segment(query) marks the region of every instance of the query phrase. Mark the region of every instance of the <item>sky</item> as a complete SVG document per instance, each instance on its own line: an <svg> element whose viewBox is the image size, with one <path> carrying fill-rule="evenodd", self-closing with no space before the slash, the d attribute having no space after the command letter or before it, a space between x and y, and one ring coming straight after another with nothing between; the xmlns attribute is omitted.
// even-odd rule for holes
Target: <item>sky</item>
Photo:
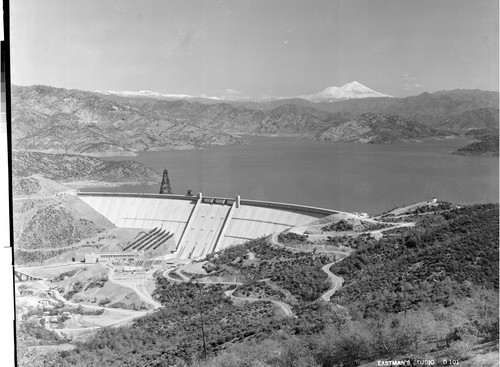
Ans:
<svg viewBox="0 0 500 367"><path fill-rule="evenodd" d="M128 91L148 90L164 93L217 96L293 96L313 94L329 87L357 81L379 92L399 97L456 88L499 90L499 13L497 0L206 0L11 0L11 61L12 83L19 85L41 84L70 89Z"/></svg>

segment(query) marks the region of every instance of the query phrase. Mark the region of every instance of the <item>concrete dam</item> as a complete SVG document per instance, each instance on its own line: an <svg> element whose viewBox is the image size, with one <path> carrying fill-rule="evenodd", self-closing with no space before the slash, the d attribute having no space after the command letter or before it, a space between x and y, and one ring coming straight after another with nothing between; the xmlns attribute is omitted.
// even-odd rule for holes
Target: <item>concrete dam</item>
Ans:
<svg viewBox="0 0 500 367"><path fill-rule="evenodd" d="M182 259L199 259L210 253L224 249L232 245L244 243L249 240L283 231L293 227L307 224L318 219L338 212L321 208L290 204L240 199L239 195L234 198L204 197L201 193L195 196L156 194L102 193L79 192L79 198L118 227L146 230L157 229L172 234L177 248L171 257Z"/></svg>

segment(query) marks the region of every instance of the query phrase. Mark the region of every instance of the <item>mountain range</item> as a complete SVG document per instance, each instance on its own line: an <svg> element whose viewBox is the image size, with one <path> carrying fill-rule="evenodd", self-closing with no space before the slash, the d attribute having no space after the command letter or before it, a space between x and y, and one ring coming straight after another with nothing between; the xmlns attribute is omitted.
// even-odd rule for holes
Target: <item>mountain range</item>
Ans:
<svg viewBox="0 0 500 367"><path fill-rule="evenodd" d="M253 97L240 96L239 93L233 94L227 93L223 96L213 96L201 95L195 96L184 94L165 94L146 90L134 91L105 91L107 92L95 91L98 93L106 95L115 95L125 97L152 98L167 100L178 100L180 99L195 100L231 101L236 102L267 102L285 99L299 98L313 102L328 102L353 99L366 98L393 97L376 91L367 87L356 81L347 83L340 87L333 86L328 87L316 94L306 95L302 95L298 97L273 97L269 96Z"/></svg>
<svg viewBox="0 0 500 367"><path fill-rule="evenodd" d="M90 92L78 90L69 90L38 85L30 87L12 87L12 140L14 149L38 150L62 153L73 152L87 154L100 154L104 152L115 154L133 154L134 151L196 148L199 144L210 145L238 144L243 142L242 138L208 127L201 127L165 116L161 117L150 109L131 107L102 98Z"/></svg>
<svg viewBox="0 0 500 367"><path fill-rule="evenodd" d="M27 87L13 86L12 91L12 139L14 149L62 153L129 155L138 151L180 149L192 149L210 145L244 144L248 142L242 135L265 135L294 136L338 142L386 143L440 137L454 133L462 133L472 129L498 129L498 93L478 90L456 90L422 94L405 98L376 97L352 99L333 102L313 102L299 98L259 102L223 101L182 99L170 100L145 95L137 96L109 94L36 85ZM328 88L321 93L325 96L341 95L353 90L363 90L351 82L350 87Z"/></svg>

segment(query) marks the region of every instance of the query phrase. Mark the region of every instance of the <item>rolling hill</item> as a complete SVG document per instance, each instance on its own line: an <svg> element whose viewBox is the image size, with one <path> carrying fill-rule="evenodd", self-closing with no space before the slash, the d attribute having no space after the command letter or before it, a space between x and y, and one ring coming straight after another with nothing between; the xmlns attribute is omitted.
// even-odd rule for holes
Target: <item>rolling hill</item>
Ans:
<svg viewBox="0 0 500 367"><path fill-rule="evenodd" d="M335 126L329 128L318 135L319 140L326 140L338 142L382 143L389 143L397 141L403 141L444 136L445 134L437 130L418 123L414 123L404 118L397 116L372 113L365 113L358 117L350 119Z"/></svg>
<svg viewBox="0 0 500 367"><path fill-rule="evenodd" d="M498 134L488 134L477 136L478 141L472 143L468 145L457 150L454 154L464 155L487 156L499 156L499 138Z"/></svg>
<svg viewBox="0 0 500 367"><path fill-rule="evenodd" d="M34 175L42 175L47 178L61 182L84 181L131 182L160 182L160 176L158 172L138 162L128 160L126 161L106 161L94 157L90 157L82 155L62 154L57 154L37 152L14 151L12 154L12 160L13 176L19 178Z"/></svg>

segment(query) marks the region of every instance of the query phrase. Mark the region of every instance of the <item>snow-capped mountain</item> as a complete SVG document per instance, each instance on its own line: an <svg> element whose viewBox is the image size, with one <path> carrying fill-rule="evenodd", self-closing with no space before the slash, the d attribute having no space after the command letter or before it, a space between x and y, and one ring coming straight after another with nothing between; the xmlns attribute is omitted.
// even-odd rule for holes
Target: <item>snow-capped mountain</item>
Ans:
<svg viewBox="0 0 500 367"><path fill-rule="evenodd" d="M339 87L329 87L316 94L310 95L279 97L264 96L256 97L249 97L241 95L229 95L223 94L219 96L208 96L204 94L198 95L176 94L164 94L147 90L133 91L94 91L97 93L108 95L116 95L124 97L142 97L172 100L186 99L190 100L195 99L199 99L219 101L246 102L268 102L285 99L301 98L313 102L327 102L352 99L383 97L393 97L376 91L375 91L355 81Z"/></svg>
<svg viewBox="0 0 500 367"><path fill-rule="evenodd" d="M264 102L277 100L281 97L262 96L258 97L252 97L233 95L229 95L223 94L219 96L209 96L205 94L195 95L182 94L164 93L160 93L146 90L134 91L103 91L95 90L94 93L99 93L105 95L115 95L123 97L146 98L152 98L164 100L198 100L200 99L205 100L239 102Z"/></svg>
<svg viewBox="0 0 500 367"><path fill-rule="evenodd" d="M375 91L367 87L356 81L354 81L344 85L340 87L334 87L336 86L329 87L318 93L313 95L308 95L299 97L314 102L320 102L340 100L367 98L388 97L392 97L392 96Z"/></svg>
<svg viewBox="0 0 500 367"><path fill-rule="evenodd" d="M192 98L192 96L184 94L164 94L156 92L145 90L138 91L95 91L93 92L108 95L115 95L125 97L138 97L159 98L168 98L181 99Z"/></svg>

